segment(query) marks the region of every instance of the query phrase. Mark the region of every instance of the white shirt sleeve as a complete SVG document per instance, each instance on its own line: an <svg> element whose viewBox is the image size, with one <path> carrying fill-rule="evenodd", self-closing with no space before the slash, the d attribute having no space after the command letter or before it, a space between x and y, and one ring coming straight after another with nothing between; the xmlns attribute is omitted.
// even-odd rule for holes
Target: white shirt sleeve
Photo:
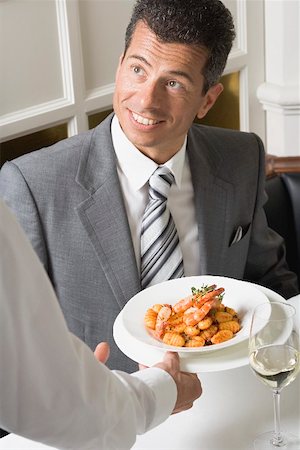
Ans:
<svg viewBox="0 0 300 450"><path fill-rule="evenodd" d="M104 365L96 361L92 351L76 337L69 333L50 282L43 268L20 227L4 203L0 200L0 390L0 428L61 449L84 450L107 449L112 450L129 448L134 444L137 434L142 434L165 420L174 408L177 394L175 382L169 374L158 368L146 369L131 375L117 371L111 371Z"/></svg>

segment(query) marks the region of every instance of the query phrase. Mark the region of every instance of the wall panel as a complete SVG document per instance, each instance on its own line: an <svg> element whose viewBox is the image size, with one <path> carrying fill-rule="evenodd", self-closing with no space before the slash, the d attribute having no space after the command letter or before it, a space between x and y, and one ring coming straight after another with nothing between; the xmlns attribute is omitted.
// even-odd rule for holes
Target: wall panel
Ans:
<svg viewBox="0 0 300 450"><path fill-rule="evenodd" d="M79 2L80 28L81 28L82 44L86 90L89 91L113 83L115 76L115 72L120 55L123 51L125 30L129 19L133 2L131 1L113 1L83 1Z"/></svg>
<svg viewBox="0 0 300 450"><path fill-rule="evenodd" d="M63 96L63 86L61 73L59 45L55 2L51 1L12 1L1 2L0 9L0 55L1 63L0 80L1 92L0 115L7 114L43 103L54 100Z"/></svg>

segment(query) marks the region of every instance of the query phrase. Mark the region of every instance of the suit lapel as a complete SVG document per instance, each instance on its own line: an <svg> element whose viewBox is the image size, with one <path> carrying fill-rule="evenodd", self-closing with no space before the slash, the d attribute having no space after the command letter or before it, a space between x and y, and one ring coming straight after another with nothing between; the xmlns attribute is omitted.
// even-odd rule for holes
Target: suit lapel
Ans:
<svg viewBox="0 0 300 450"><path fill-rule="evenodd" d="M110 134L110 128L111 116L98 127L94 131L92 138L83 149L76 180L89 194L88 198L77 207L77 212L94 248L96 255L119 305L122 308L130 298L140 290L140 281L134 253L130 231L116 168L116 160Z"/></svg>
<svg viewBox="0 0 300 450"><path fill-rule="evenodd" d="M214 147L203 141L197 135L197 143L193 138L193 134L190 132L189 137L187 150L189 159L194 189L196 217L199 231L200 269L200 274L212 274L217 275L222 273L224 269L224 260L229 243L224 240L224 236L230 223L230 199L232 199L232 185L222 179L221 175L222 157L221 152L216 151Z"/></svg>

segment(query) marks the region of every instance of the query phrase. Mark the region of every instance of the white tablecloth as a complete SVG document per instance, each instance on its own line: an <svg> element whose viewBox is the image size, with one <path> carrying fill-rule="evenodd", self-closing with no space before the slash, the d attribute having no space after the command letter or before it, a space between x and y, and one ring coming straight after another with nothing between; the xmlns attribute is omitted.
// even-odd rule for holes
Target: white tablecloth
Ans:
<svg viewBox="0 0 300 450"><path fill-rule="evenodd" d="M170 417L165 423L144 435L138 438L133 450L244 450L248 449L256 434L269 430L273 428L273 418L272 395L271 390L254 377L248 366L217 373L206 373L200 376L203 387L203 395L194 405L193 409ZM300 403L299 399L300 387L300 376L294 382L283 390L281 405L282 428L299 435L300 423ZM0 450L40 450L50 448L45 446L14 435L8 435L0 440Z"/></svg>
<svg viewBox="0 0 300 450"><path fill-rule="evenodd" d="M170 417L166 422L145 435L138 437L133 449L139 450L247 450L251 448L252 441L257 434L273 429L273 415L272 392L255 377L248 365L229 370L199 374L202 383L203 391L202 397L195 402L193 409ZM282 429L287 430L298 436L300 449L300 375L294 382L282 391L281 410ZM49 447L12 434L0 439L0 450L36 450L49 449ZM299 320L299 312L300 294L290 302L297 306Z"/></svg>

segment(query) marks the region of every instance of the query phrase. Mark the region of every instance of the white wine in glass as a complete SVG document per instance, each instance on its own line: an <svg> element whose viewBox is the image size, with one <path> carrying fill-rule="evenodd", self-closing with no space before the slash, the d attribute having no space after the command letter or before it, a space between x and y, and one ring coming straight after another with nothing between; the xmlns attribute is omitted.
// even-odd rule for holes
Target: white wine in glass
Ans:
<svg viewBox="0 0 300 450"><path fill-rule="evenodd" d="M299 356L299 332L294 325L295 308L286 302L272 302L258 305L253 312L250 330L249 345L249 360L251 368L259 380L271 388L273 392L274 408L274 431L264 433L256 438L254 442L254 448L257 450L275 450L276 448L287 449L300 449L300 443L299 438L290 434L282 432L280 428L280 396L281 390L295 379L300 369Z"/></svg>

